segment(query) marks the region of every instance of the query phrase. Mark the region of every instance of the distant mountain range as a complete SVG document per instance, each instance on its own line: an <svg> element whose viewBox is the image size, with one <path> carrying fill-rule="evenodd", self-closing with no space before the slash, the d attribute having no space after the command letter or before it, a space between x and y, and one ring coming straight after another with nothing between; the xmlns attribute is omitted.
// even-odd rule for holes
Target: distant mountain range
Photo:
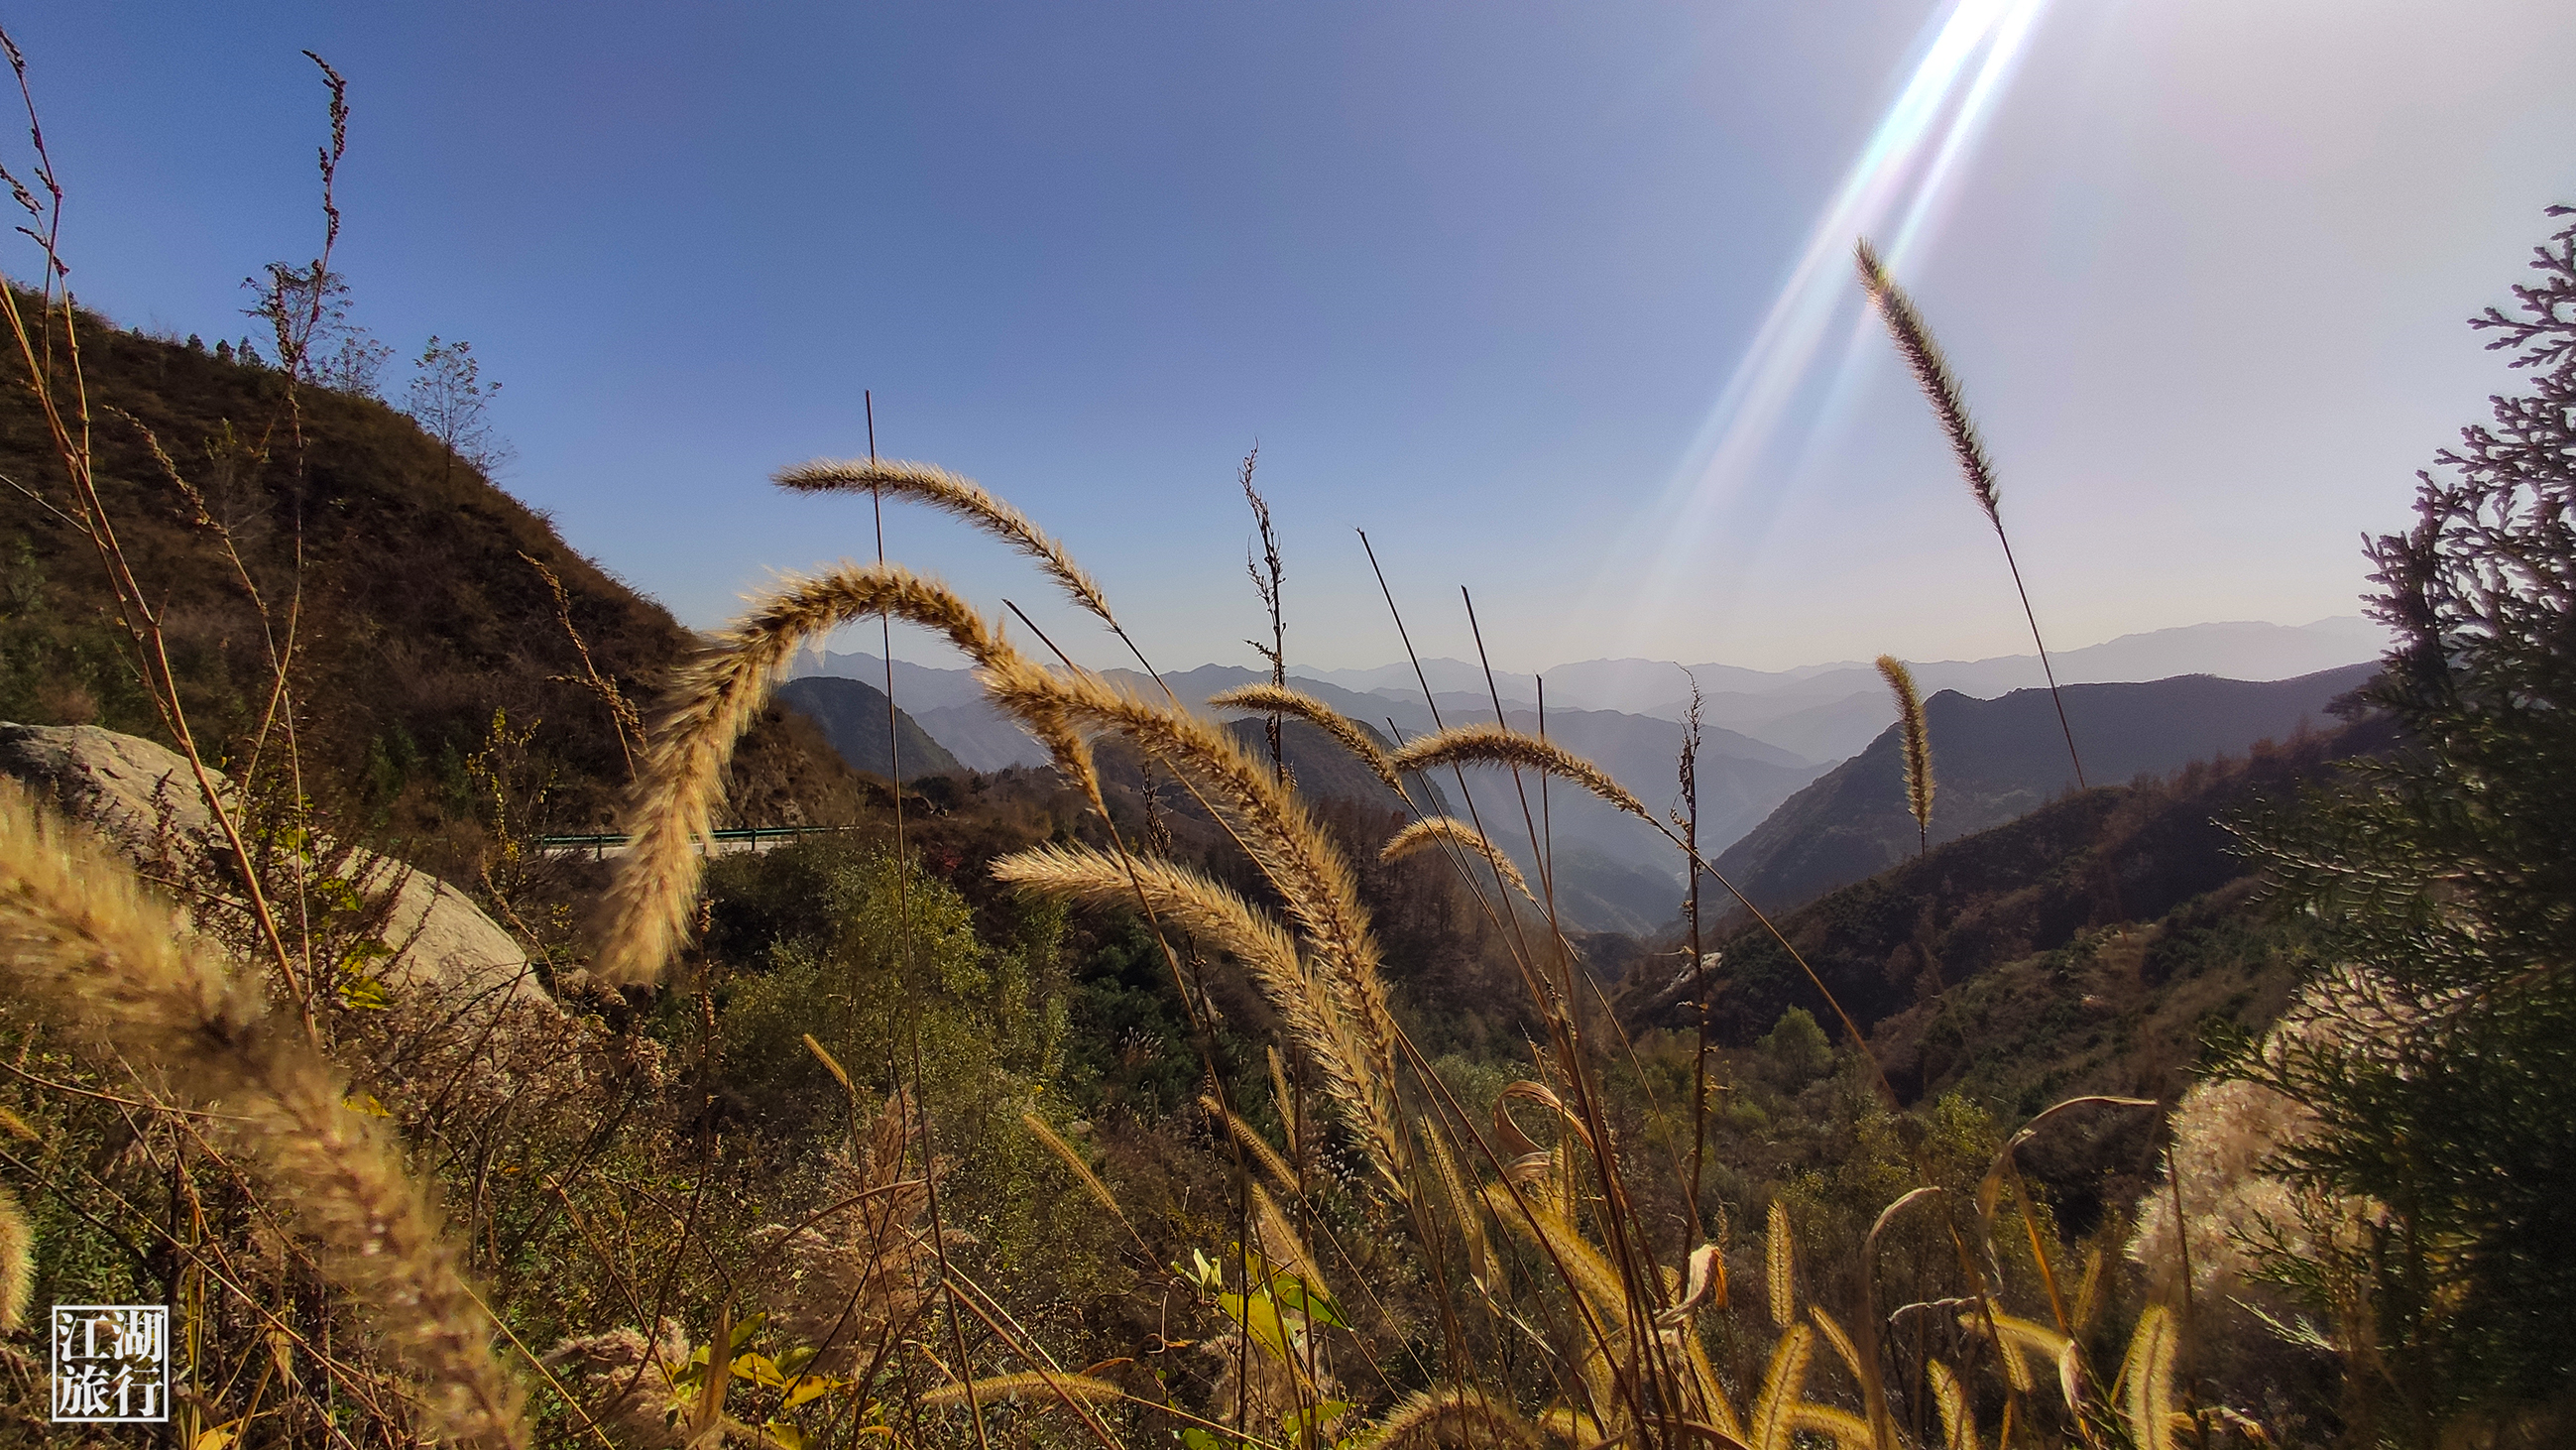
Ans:
<svg viewBox="0 0 2576 1450"><path fill-rule="evenodd" d="M2148 683L2076 685L2064 690L2066 716L2092 785L2114 785L2227 754L2242 755L2259 740L2286 740L2303 726L2328 729L2327 705L2372 678L2378 666L2366 663L2276 682L2242 682L2196 674ZM1896 865L1919 850L1919 830L1905 803L1900 729L1892 723L1866 749L1807 786L1714 860L1714 867L1767 911L1786 909ZM2014 820L2072 789L2076 782L2055 706L2046 690L2019 690L1989 701L1945 689L1924 703L1936 788L1930 836L1935 845Z"/></svg>
<svg viewBox="0 0 2576 1450"><path fill-rule="evenodd" d="M1676 807L1680 722L1694 677L1703 693L1699 773L1702 852L1733 849L1834 763L1861 751L1890 727L1895 711L1873 666L1842 661L1780 671L1628 659L1584 661L1545 673L1547 735L1597 763L1657 812ZM2351 616L2298 627L2229 622L2135 634L2051 657L2061 682L2093 685L2215 674L2233 685L2299 677L2376 658L2385 646L2382 630ZM1650 931L1671 919L1685 879L1675 850L1651 826L1557 782L1543 803L1568 919L1582 930ZM969 770L989 771L1046 760L1044 748L984 700L969 671L895 662L894 690L924 730ZM1369 670L1292 670L1290 683L1378 731L1409 739L1436 727L1410 663ZM2064 751L2053 735L2026 763L2030 781L2001 766L1991 779L1970 768L1973 750L1941 771L1950 794L1935 820L1949 835L1993 824L2034 807L2058 789L2045 773ZM1513 729L1537 732L1538 677L1485 672L1467 661L1424 660L1443 725L1493 720L1496 694ZM2035 655L1915 664L1920 687L1952 696L1941 712L1959 731L1957 709L2041 683ZM2300 708L2246 722L2223 712L2170 736L2182 753L2153 753L2154 765L2120 765L2117 753L2093 774L2108 781L2246 745L2323 706L2300 689ZM1506 771L1472 771L1467 777L1498 844L1534 869L1519 798ZM1814 867L1786 868L1779 886L1804 891L1819 871L1836 883L1869 874L1896 858L1841 845L1780 847L1814 859ZM1163 677L1178 697L1192 703L1267 675L1241 667L1209 665ZM832 654L802 660L799 674L882 682L886 665L872 653ZM1133 671L1107 673L1149 693L1161 688ZM1845 829L1895 838L1878 825ZM1542 809L1532 781L1531 815Z"/></svg>
<svg viewBox="0 0 2576 1450"><path fill-rule="evenodd" d="M1718 663L1690 665L1642 659L1599 659L1558 666L1544 674L1550 714L1572 709L1680 720L1694 679L1704 696L1703 721L1810 762L1835 762L1860 751L1894 716L1871 664L1846 660L1771 672ZM2060 684L2143 682L2192 674L2255 682L2286 679L2377 659L2388 646L2384 629L2360 616L2338 616L2295 627L2255 622L2221 622L2131 634L2051 656ZM980 694L964 671L895 663L896 696L974 769L993 769L1043 758L1021 732L980 709ZM1354 717L1383 722L1390 707L1365 695L1413 707L1393 713L1409 732L1429 724L1414 665L1401 662L1369 669L1291 668L1299 682ZM1497 670L1490 691L1484 670L1470 662L1441 658L1421 662L1444 711L1477 709L1490 719L1494 693L1508 710L1536 710L1539 677ZM2035 654L1973 660L1909 662L1925 692L1951 689L1981 699L2046 684ZM808 656L796 672L881 681L885 666L871 653ZM933 711L969 706L943 719L945 732L930 723Z"/></svg>

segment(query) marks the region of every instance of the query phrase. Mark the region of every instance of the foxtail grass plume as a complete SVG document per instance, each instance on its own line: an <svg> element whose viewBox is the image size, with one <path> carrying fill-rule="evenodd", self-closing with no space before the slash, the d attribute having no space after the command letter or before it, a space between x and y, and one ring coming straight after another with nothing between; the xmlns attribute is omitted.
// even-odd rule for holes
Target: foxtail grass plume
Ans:
<svg viewBox="0 0 2576 1450"><path fill-rule="evenodd" d="M1416 773L1442 766L1484 763L1528 767L1568 779L1622 810L1650 821L1656 820L1641 802L1600 768L1551 741L1491 724L1460 725L1407 742L1390 759L1400 773Z"/></svg>
<svg viewBox="0 0 2576 1450"><path fill-rule="evenodd" d="M1033 670L985 672L986 690L996 704L1025 718L1033 711L1052 710L1089 727L1115 731L1190 781L1234 839L1281 894L1291 919L1313 948L1323 970L1315 974L1335 1012L1327 1021L1347 1024L1362 1058L1351 1084L1375 1105L1360 1125L1372 1138L1372 1155L1395 1195L1409 1199L1404 1151L1392 1095L1399 1034L1387 1002L1378 947L1348 865L1304 808L1224 730L1175 706L1150 702L1088 674L1060 675Z"/></svg>
<svg viewBox="0 0 2576 1450"><path fill-rule="evenodd" d="M1079 604L1115 629L1117 623L1100 588L1055 539L1041 531L1020 511L989 493L973 480L927 463L873 459L817 460L780 470L772 479L781 487L800 492L877 491L931 505L986 530L1036 560Z"/></svg>
<svg viewBox="0 0 2576 1450"><path fill-rule="evenodd" d="M1289 1040L1317 1067L1326 1095L1358 1131L1382 1173L1395 1177L1399 1161L1390 1063L1382 1066L1329 986L1302 961L1291 936L1228 889L1175 864L1150 857L1119 858L1085 847L1046 846L1001 858L992 865L996 879L1052 897L1095 905L1126 903L1140 895L1157 916L1240 961L1265 999L1280 1013Z"/></svg>
<svg viewBox="0 0 2576 1450"><path fill-rule="evenodd" d="M846 624L885 612L941 633L986 671L1034 670L979 615L945 586L893 564L844 566L818 576L788 578L684 666L667 694L628 813L631 844L620 860L603 909L607 927L593 971L611 983L637 983L655 979L685 936L689 912L703 864L699 849L721 795L723 772L740 737L756 721L801 643ZM1097 794L1087 750L1058 715L1031 719L1067 776Z"/></svg>
<svg viewBox="0 0 2576 1450"><path fill-rule="evenodd" d="M1895 697L1902 729L1904 776L1909 811L1918 822L1919 854L1928 851L1928 831L1934 796L1934 784L1926 718L1917 687L1908 667L1893 655L1880 655L1875 665Z"/></svg>
<svg viewBox="0 0 2576 1450"><path fill-rule="evenodd" d="M1956 1373L1946 1364L1934 1359L1927 1367L1943 1431L1941 1450L1978 1450L1979 1439L1971 1405L1964 1394Z"/></svg>
<svg viewBox="0 0 2576 1450"><path fill-rule="evenodd" d="M1480 857L1511 887L1536 905L1536 898L1513 862L1471 825L1446 815L1417 820L1403 827L1380 848L1380 859L1390 863L1442 843L1449 843Z"/></svg>
<svg viewBox="0 0 2576 1450"><path fill-rule="evenodd" d="M1031 1135L1073 1175L1091 1197L1123 1225L1127 1222L1122 1209L1109 1189L1076 1151L1034 1111L1022 1112L1022 1122Z"/></svg>
<svg viewBox="0 0 2576 1450"><path fill-rule="evenodd" d="M1385 751L1358 723L1311 696L1282 686L1251 684L1211 696L1208 703L1213 708L1245 710L1296 716L1326 731L1400 796L1405 790Z"/></svg>
<svg viewBox="0 0 2576 1450"><path fill-rule="evenodd" d="M920 1393L917 1400L923 1408L942 1409L966 1406L971 1402L991 1403L1014 1400L1049 1406L1063 1400L1110 1402L1125 1398L1125 1391L1108 1382L1082 1375L1039 1371L1003 1374L940 1386Z"/></svg>
<svg viewBox="0 0 2576 1450"><path fill-rule="evenodd" d="M1956 376L1912 300L1890 275L1870 243L1864 238L1857 243L1855 256L1860 278L1935 413L1966 481L1998 534L2003 533L1994 469L1962 396Z"/></svg>
<svg viewBox="0 0 2576 1450"><path fill-rule="evenodd" d="M2177 1335L2173 1314L2162 1304L2151 1304L2139 1315L2120 1376L2124 1390L2124 1416L2134 1444L2141 1450L2172 1450L2176 1442L2172 1432L2174 1376Z"/></svg>
<svg viewBox="0 0 2576 1450"><path fill-rule="evenodd" d="M0 981L27 1014L108 1057L148 1067L158 1092L204 1108L220 1102L224 1115L212 1125L238 1142L271 1204L316 1245L323 1272L350 1294L372 1332L419 1378L427 1416L441 1432L463 1442L515 1447L526 1443L516 1390L490 1353L491 1320L465 1282L436 1218L375 1121L345 1106L346 1084L289 1019L272 1016L255 988L236 982L198 947L170 907L146 893L125 861L89 836L45 818L15 783L0 781Z"/></svg>
<svg viewBox="0 0 2576 1450"><path fill-rule="evenodd" d="M1418 1391L1400 1402L1360 1438L1372 1450L1427 1450L1448 1446L1506 1447L1510 1450L1539 1450L1546 1442L1538 1429L1520 1418L1508 1405L1475 1388L1451 1385Z"/></svg>
<svg viewBox="0 0 2576 1450"><path fill-rule="evenodd" d="M14 1332L24 1325L31 1300L34 1277L34 1230L16 1194L0 1185L0 1332Z"/></svg>
<svg viewBox="0 0 2576 1450"><path fill-rule="evenodd" d="M1785 1204L1775 1198L1769 1208L1766 1237L1766 1286L1772 1318L1785 1331L1796 1321L1794 1258L1794 1238Z"/></svg>
<svg viewBox="0 0 2576 1450"><path fill-rule="evenodd" d="M2088 785L2050 661L2001 517L1993 467L1963 399L1957 379L1914 303L1887 271L1871 244L1864 238L1856 242L1855 258L1861 281L1935 413L1965 479L1998 536L2028 620L2066 740L2079 787Z"/></svg>
<svg viewBox="0 0 2576 1450"><path fill-rule="evenodd" d="M1296 1173L1285 1158L1255 1129L1223 1104L1212 1094L1202 1093L1198 1100L1199 1106L1212 1122L1223 1126L1282 1193L1295 1194L1298 1190Z"/></svg>
<svg viewBox="0 0 2576 1450"><path fill-rule="evenodd" d="M1787 1324L1773 1351L1747 1427L1752 1450L1791 1450L1804 1379L1813 1355L1815 1335L1805 1324Z"/></svg>

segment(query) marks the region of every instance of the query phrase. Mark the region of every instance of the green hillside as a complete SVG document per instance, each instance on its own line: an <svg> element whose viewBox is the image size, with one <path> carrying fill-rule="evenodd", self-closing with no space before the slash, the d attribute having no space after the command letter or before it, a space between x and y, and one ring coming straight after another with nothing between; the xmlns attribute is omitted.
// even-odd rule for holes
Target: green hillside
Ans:
<svg viewBox="0 0 2576 1450"><path fill-rule="evenodd" d="M528 738L513 770L550 785L538 829L601 830L628 780L627 750L565 622L578 633L599 676L642 711L693 640L670 614L565 544L547 520L447 453L403 413L372 399L307 387L290 415L282 373L110 326L84 313L81 340L100 496L134 573L159 604L184 702L206 742L228 742L250 731L266 708L273 676L266 639L292 643L287 702L314 788L352 798L331 803L453 865L477 830L467 763L495 739L496 718ZM90 723L164 739L134 674L98 554L73 522L61 464L29 389L0 388L0 472L32 489L0 510L0 718L39 724ZM810 726L774 708L743 744L734 769L736 818L758 824L848 820L858 804L854 779ZM155 440L203 500L202 515L151 454ZM561 612L545 573L563 585Z"/></svg>

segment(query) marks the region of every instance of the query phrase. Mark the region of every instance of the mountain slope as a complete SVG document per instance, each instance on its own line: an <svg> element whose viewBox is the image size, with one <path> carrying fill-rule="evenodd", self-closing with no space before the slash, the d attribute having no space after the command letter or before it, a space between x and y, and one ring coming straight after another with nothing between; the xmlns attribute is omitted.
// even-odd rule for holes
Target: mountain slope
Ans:
<svg viewBox="0 0 2576 1450"><path fill-rule="evenodd" d="M562 581L568 615L602 676L642 708L695 640L669 613L565 545L546 520L449 455L405 416L374 400L310 388L301 392L301 451L285 421L282 375L84 318L82 344L101 497L135 573L161 609L184 699L209 750L256 726L272 681L262 623L228 559L150 454L145 426L204 497L206 518L221 522L280 626L294 606L297 742L311 787L347 784L383 832L423 844L479 829L468 764L505 727L513 736L533 729L523 752L533 778L551 777L546 816L523 829L600 830L629 779L626 753L533 559ZM169 743L127 665L101 566L88 540L63 516L25 502L0 515L0 716L30 723L95 723ZM857 781L802 719L771 709L735 754L727 822L844 821L858 808ZM63 474L30 391L14 379L0 389L0 470L62 507ZM454 856L418 856L427 869L472 874L472 841L457 839Z"/></svg>
<svg viewBox="0 0 2576 1450"><path fill-rule="evenodd" d="M2192 761L2245 750L2259 739L2281 739L2325 715L2328 704L2368 679L2377 666L2356 665L2286 681L2251 683L2191 675L2152 683L2074 686L2064 690L2066 713L2092 782L2103 784L2180 768ZM1715 860L1715 867L1768 911L1794 906L1836 886L1873 875L1917 851L1918 828L1905 807L1899 730L1891 724L1867 749L1801 790ZM2022 816L2075 785L2055 708L2045 690L2030 690L1983 702L1946 690L1925 702L1937 790L1930 834L1934 843L1952 840Z"/></svg>
<svg viewBox="0 0 2576 1450"><path fill-rule="evenodd" d="M899 766L905 782L926 775L954 773L965 769L955 756L924 731L909 714L895 710L890 734L887 698L882 691L859 680L818 676L790 680L778 689L776 700L812 719L843 761L852 767L891 780Z"/></svg>
<svg viewBox="0 0 2576 1450"><path fill-rule="evenodd" d="M2111 932L2115 936L2183 914L2198 931L2232 915L2252 881L2220 819L2287 798L2341 760L2386 749L2394 734L2381 716L2229 760L2193 763L2162 779L2072 794L2008 823L1960 838L1775 917L1776 923L1864 1032L1886 1045L1881 1058L1900 1093L1928 1095L1972 1074L2017 1090L2063 1063L2043 1031L1984 1034L1932 1026L1959 1017L1953 1005L1986 976ZM1811 983L1767 932L1751 925L1729 930L1713 975L1712 1022L1721 1041L1747 1042L1794 1006L1831 1018ZM2066 973L2042 973L2017 1002L1977 989L1983 1018L2064 1027L2093 1011ZM1638 1025L1680 1025L1695 1019L1688 976L1632 982L1622 998L1622 1014ZM2118 960L2136 987L2155 988L2213 941L2180 942L2151 953L2152 932Z"/></svg>

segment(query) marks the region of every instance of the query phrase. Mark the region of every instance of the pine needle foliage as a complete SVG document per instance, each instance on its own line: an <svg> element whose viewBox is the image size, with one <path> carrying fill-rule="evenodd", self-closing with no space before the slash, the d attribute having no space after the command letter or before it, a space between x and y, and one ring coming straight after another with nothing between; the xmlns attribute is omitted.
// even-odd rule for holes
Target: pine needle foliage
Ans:
<svg viewBox="0 0 2576 1450"><path fill-rule="evenodd" d="M2318 925L2317 960L2345 974L2347 989L2324 994L2324 1029L2242 1047L2225 1071L2283 1092L2319 1119L2279 1166L2298 1185L2383 1206L2362 1231L2326 1236L2318 1253L2270 1255L2270 1271L2340 1325L2353 1423L2403 1445L2432 1445L2464 1424L2514 1423L2576 1381L2576 1195L2568 1194L2567 1122L2576 1121L2576 797L2576 223L2536 250L2537 282L2514 288L2517 306L2473 319L2530 379L2420 477L2414 527L2368 544L2380 591L2368 604L2397 640L2367 701L2392 715L2411 744L2288 812L2246 821L2242 830L2283 905Z"/></svg>

